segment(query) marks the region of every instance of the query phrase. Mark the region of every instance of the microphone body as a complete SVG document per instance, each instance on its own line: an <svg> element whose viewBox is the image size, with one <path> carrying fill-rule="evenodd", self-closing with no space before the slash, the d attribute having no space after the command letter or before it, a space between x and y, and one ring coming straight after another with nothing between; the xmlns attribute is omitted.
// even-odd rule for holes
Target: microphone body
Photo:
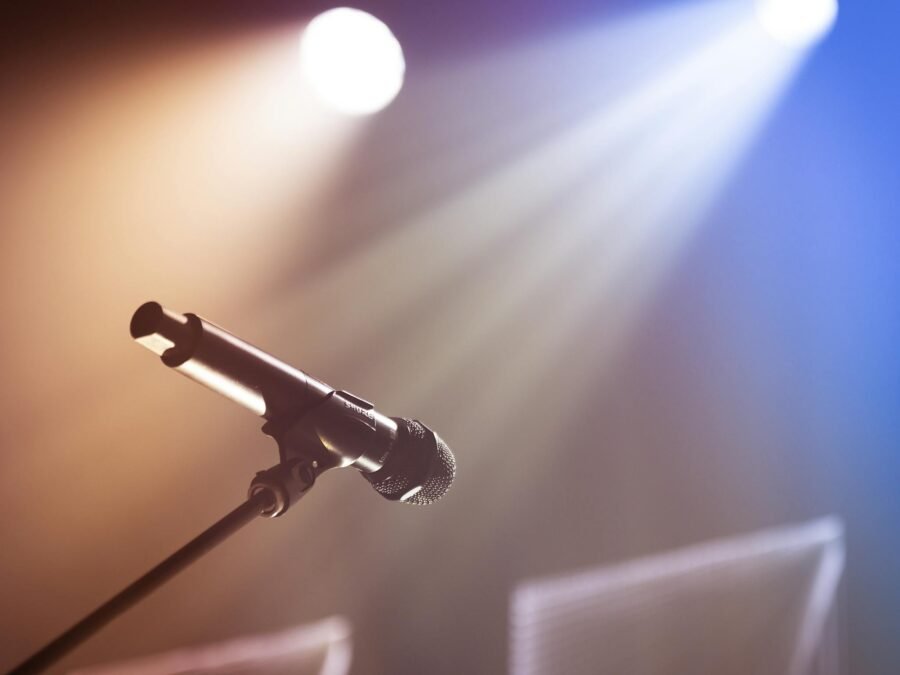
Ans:
<svg viewBox="0 0 900 675"><path fill-rule="evenodd" d="M372 404L347 392L339 391L319 380L283 362L195 314L178 314L154 302L147 302L136 311L131 322L131 335L140 344L157 354L165 365L228 398L267 420L263 430L277 439L282 453L289 448L313 454L322 469L351 466L361 471L377 491L388 499L423 504L431 503L446 492L455 474L455 459L444 441L419 421L389 417L375 410Z"/></svg>

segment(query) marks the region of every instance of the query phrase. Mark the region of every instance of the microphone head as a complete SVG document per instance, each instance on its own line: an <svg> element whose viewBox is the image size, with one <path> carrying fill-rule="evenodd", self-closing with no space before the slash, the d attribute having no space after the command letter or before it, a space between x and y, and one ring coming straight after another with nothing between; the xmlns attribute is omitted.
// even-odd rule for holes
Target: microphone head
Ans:
<svg viewBox="0 0 900 675"><path fill-rule="evenodd" d="M400 418L392 418L398 427L396 441L386 461L379 471L362 474L381 495L390 500L419 505L431 504L445 494L454 480L456 467L455 458L446 443L437 435L419 421Z"/></svg>

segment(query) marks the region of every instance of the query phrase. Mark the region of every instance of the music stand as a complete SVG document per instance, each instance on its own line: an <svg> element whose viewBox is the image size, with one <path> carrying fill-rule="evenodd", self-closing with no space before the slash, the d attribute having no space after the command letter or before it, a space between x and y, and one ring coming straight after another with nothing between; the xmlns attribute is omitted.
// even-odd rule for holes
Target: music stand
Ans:
<svg viewBox="0 0 900 675"><path fill-rule="evenodd" d="M215 644L179 649L117 663L73 670L69 675L341 675L348 675L352 651L350 624L338 616L313 624L297 626L277 633L243 637Z"/></svg>
<svg viewBox="0 0 900 675"><path fill-rule="evenodd" d="M514 675L532 675L538 673L660 675L722 675L836 675L840 668L835 610L836 592L844 564L843 527L837 519L829 518L799 526L770 530L556 578L526 582L515 589L511 604L511 639L510 672Z"/></svg>

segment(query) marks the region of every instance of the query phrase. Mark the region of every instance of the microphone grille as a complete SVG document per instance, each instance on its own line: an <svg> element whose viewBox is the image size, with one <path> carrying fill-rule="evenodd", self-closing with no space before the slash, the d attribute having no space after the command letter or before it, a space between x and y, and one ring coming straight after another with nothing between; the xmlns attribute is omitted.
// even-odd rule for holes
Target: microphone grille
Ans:
<svg viewBox="0 0 900 675"><path fill-rule="evenodd" d="M382 469L371 474L363 474L376 490L387 499L417 505L426 505L435 502L448 491L455 477L456 463L450 448L440 437L418 421L399 418L393 418L398 425L398 436L395 447Z"/></svg>

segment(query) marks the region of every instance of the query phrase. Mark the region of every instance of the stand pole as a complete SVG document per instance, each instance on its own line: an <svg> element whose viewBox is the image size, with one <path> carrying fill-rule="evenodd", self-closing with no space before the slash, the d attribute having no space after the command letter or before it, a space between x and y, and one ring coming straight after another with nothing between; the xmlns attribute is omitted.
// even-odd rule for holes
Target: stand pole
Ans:
<svg viewBox="0 0 900 675"><path fill-rule="evenodd" d="M275 497L271 491L264 489L252 493L248 500L169 557L56 638L11 671L8 675L26 675L41 672L91 636L119 615L134 605L252 520L273 508Z"/></svg>

